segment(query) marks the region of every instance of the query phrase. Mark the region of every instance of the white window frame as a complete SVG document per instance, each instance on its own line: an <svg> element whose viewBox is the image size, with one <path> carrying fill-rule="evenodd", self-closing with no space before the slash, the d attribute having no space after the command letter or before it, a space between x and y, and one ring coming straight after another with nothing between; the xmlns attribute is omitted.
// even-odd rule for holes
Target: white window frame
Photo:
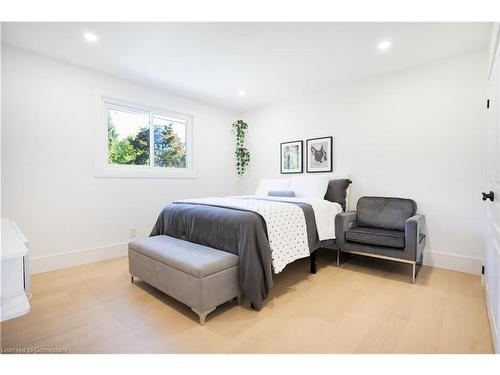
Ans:
<svg viewBox="0 0 500 375"><path fill-rule="evenodd" d="M181 113L144 105L130 103L130 102L104 96L103 95L101 103L101 116L97 133L96 152L96 177L135 178L196 178L193 166L193 116L188 114ZM109 106L115 106L135 111L149 113L150 119L149 123L150 127L150 158L154 158L153 147L154 149L153 135L152 116L157 115L178 118L186 121L186 168L155 167L150 165L129 165L109 164L108 159L108 111Z"/></svg>

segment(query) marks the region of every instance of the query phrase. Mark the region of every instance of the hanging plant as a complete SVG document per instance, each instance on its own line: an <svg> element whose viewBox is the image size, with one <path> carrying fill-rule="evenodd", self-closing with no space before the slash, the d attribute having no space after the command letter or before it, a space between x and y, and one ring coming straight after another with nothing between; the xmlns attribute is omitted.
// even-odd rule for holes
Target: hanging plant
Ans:
<svg viewBox="0 0 500 375"><path fill-rule="evenodd" d="M247 123L241 120L237 120L236 122L232 124L232 131L236 138L236 148L235 152L236 162L236 170L239 177L241 177L245 172L248 165L250 161L250 153L247 148L244 147L245 137L248 127Z"/></svg>

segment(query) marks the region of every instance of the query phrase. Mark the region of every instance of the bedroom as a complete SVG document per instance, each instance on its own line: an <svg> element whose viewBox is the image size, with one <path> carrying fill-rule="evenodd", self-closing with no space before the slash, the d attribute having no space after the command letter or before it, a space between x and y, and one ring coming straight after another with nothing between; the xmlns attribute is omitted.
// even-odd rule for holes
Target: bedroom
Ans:
<svg viewBox="0 0 500 375"><path fill-rule="evenodd" d="M2 354L30 353L59 354L494 354L499 348L499 259L498 153L499 27L495 20L476 22L407 22L297 22L208 22L131 22L120 22L5 22L1 23L2 322L0 327Z"/></svg>

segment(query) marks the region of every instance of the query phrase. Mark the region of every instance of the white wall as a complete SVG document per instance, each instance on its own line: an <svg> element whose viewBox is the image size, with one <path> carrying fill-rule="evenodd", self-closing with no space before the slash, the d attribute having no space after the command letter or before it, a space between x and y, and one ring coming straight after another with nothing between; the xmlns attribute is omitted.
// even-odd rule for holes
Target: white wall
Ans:
<svg viewBox="0 0 500 375"><path fill-rule="evenodd" d="M353 83L258 110L246 113L242 116L249 124L249 146L252 156L251 165L243 187L245 194L254 191L260 177L273 176L279 174L279 142L334 135L334 170L349 172L353 183L351 187L351 208L362 195L398 196L412 198L417 202L419 212L426 215L428 236L425 263L470 272L479 272L484 248L483 231L483 205L480 199L485 183L485 159L486 125L485 92L487 55L484 50Z"/></svg>
<svg viewBox="0 0 500 375"><path fill-rule="evenodd" d="M136 228L138 237L149 233L161 208L174 199L202 196L235 194L237 182L233 160L233 138L230 131L237 114L202 103L175 96L156 89L124 81L37 55L9 46L2 46L2 215L15 221L29 240L32 260L32 271L38 272L69 265L94 261L108 257L125 254L125 243L129 241L129 228ZM95 178L93 161L96 136L96 125L101 119L101 95L194 115L194 165L198 179L149 179Z"/></svg>
<svg viewBox="0 0 500 375"><path fill-rule="evenodd" d="M144 236L149 232L161 207L173 199L201 196L235 194L237 184L233 164L233 139L229 129L237 114L202 103L171 95L165 92L114 78L7 46L2 46L2 216L14 218L30 242L33 271L37 272L68 265L124 254L131 227L137 228L137 236ZM472 272L479 272L484 246L482 232L483 208L480 196L485 180L485 90L487 54L481 51L353 83L244 114L249 124L249 143L252 159L248 174L242 182L242 192L253 192L259 178L279 174L279 142L329 135L335 136L334 169L349 172L352 178L351 205L363 194L413 197L427 218L428 243L425 263ZM102 94L194 115L195 164L198 178L194 180L168 179L117 179L95 178L93 161L96 125L100 118Z"/></svg>

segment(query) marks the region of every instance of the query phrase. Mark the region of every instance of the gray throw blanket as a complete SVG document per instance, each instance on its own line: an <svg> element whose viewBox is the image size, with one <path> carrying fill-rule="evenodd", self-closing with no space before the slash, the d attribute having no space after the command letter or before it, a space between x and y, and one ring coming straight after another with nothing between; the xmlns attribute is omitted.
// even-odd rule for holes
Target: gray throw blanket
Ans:
<svg viewBox="0 0 500 375"><path fill-rule="evenodd" d="M268 295L273 284L272 275L271 251L267 235L266 223L260 215L254 212L237 209L194 203L174 203L166 206L160 214L149 236L166 235L207 246L234 254L239 256L239 282L242 293L247 296L255 307L260 310L264 300ZM306 222L309 247L311 252L317 248L319 243L313 209L309 204L284 202L298 205L303 210Z"/></svg>

